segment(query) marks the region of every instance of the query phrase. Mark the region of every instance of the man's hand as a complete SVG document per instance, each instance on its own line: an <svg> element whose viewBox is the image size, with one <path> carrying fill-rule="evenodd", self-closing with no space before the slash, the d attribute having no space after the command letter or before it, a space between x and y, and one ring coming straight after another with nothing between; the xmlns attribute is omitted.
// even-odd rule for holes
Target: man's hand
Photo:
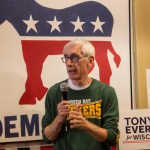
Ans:
<svg viewBox="0 0 150 150"><path fill-rule="evenodd" d="M84 127L86 127L88 122L85 117L84 118L81 112L79 112L80 106L80 105L78 102L76 105L76 111L70 111L69 115L70 121L70 128L77 128L82 130L86 128Z"/></svg>
<svg viewBox="0 0 150 150"><path fill-rule="evenodd" d="M70 110L70 102L68 101L62 101L57 105L58 115L62 121L64 121L67 115L68 117Z"/></svg>

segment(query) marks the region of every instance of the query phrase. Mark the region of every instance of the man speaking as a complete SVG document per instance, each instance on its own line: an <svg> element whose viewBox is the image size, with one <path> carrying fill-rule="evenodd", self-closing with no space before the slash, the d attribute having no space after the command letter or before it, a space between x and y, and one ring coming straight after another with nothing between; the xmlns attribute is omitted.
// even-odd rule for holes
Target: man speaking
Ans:
<svg viewBox="0 0 150 150"><path fill-rule="evenodd" d="M95 57L95 49L89 41L77 39L71 41L64 46L62 60L66 67L68 75L68 79L61 82L57 83L50 88L47 94L45 104L45 114L42 120L42 125L43 139L45 143L54 143L54 150L110 150L112 145L116 145L119 135L118 123L119 119L118 100L114 88L95 79L88 76L89 72L93 66ZM67 90L64 97L63 91L64 87Z"/></svg>

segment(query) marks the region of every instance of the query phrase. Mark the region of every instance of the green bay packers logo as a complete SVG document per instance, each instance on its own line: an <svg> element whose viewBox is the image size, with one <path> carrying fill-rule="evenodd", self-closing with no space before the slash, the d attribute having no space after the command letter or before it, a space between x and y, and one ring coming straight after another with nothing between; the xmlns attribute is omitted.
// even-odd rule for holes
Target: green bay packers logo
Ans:
<svg viewBox="0 0 150 150"><path fill-rule="evenodd" d="M80 110L79 110L83 115L84 116L87 118L94 118L101 119L101 106L102 100L97 101L88 103L80 104ZM76 108L75 104L71 104L70 107L70 111L75 111L76 109Z"/></svg>

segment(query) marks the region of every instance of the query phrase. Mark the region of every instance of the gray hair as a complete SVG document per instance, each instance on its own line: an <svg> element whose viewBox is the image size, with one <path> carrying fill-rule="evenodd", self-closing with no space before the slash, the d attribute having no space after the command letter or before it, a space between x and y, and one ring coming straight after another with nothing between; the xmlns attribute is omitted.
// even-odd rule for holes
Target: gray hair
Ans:
<svg viewBox="0 0 150 150"><path fill-rule="evenodd" d="M92 56L95 58L95 49L93 45L88 41L83 39L76 39L74 40L73 40L69 42L64 46L64 50L73 45L80 45L81 46L81 50L82 54L89 57Z"/></svg>

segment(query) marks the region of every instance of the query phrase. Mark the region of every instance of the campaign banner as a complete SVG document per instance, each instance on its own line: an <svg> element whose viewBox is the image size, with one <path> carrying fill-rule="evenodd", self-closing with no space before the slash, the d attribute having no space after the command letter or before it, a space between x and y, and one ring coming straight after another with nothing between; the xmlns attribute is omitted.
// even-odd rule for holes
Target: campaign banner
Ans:
<svg viewBox="0 0 150 150"><path fill-rule="evenodd" d="M137 150L150 149L150 115L150 110L148 109L138 109L136 110L120 111L120 131L121 133L119 146L119 150L128 150L126 149L134 150L139 149Z"/></svg>
<svg viewBox="0 0 150 150"><path fill-rule="evenodd" d="M32 140L31 138L33 138L37 140L41 140L41 122L40 124L43 115L41 114L36 113L32 112L26 112L25 114L21 113L7 113L7 115L1 115L0 126L0 136L1 142L2 142L4 138L7 142L11 142L13 141L17 142L22 141L29 141L29 139Z"/></svg>
<svg viewBox="0 0 150 150"><path fill-rule="evenodd" d="M129 0L93 0L89 1L85 0L72 0L68 1L64 0L38 0L0 0L0 92L0 142L2 143L18 141L26 141L42 139L41 126L41 120L45 110L44 109L45 96L49 88L54 84L68 78L65 65L61 60L63 47L69 40L80 38L89 40L94 46L96 51L95 64L93 70L88 75L114 87L118 97L120 109L131 109L131 103L130 52L129 5Z"/></svg>

